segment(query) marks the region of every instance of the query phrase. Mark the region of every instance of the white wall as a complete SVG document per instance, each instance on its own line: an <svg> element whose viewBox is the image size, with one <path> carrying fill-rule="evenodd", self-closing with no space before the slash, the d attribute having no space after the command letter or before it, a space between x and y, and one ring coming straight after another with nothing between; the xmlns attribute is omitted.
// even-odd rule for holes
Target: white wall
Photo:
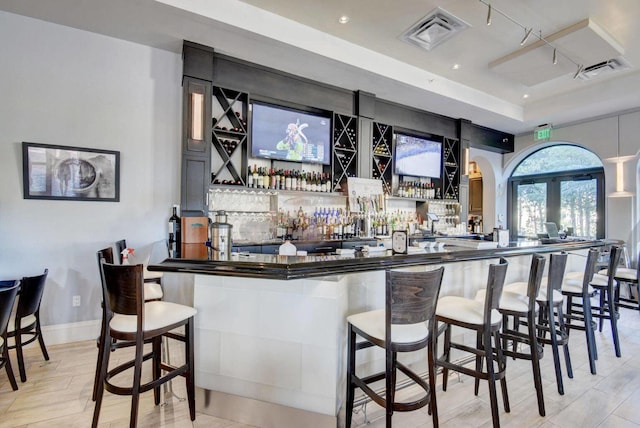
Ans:
<svg viewBox="0 0 640 428"><path fill-rule="evenodd" d="M0 233L0 280L38 274L49 267L49 275L41 310L43 325L62 324L98 319L100 315L100 288L95 252L119 239L126 238L129 245L144 253L152 242L164 239L171 204L179 202L182 62L180 55L120 40L6 13L0 12ZM116 150L121 153L120 202L89 202L25 200L22 194L21 141ZM71 306L72 295L81 295L82 304L78 309Z"/></svg>

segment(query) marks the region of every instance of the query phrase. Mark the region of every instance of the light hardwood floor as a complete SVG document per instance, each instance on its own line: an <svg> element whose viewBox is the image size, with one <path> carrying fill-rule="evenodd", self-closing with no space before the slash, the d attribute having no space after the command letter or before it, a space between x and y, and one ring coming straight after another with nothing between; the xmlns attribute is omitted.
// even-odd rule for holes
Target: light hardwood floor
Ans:
<svg viewBox="0 0 640 428"><path fill-rule="evenodd" d="M545 348L542 370L547 417L538 416L535 394L529 362L509 360L507 374L511 412L506 414L501 407L500 419L503 427L546 427L613 428L640 427L640 314L636 311L621 308L620 330L622 349L622 358L615 357L609 328L606 324L602 333L596 333L599 357L597 364L598 375L590 375L583 332L572 331L570 345L575 377L568 380L565 370L565 395L561 396L557 393L550 349ZM24 428L49 427L82 428L90 426L94 405L90 399L97 352L94 340L48 347L51 360L44 363L39 348L30 347L26 353L28 382L19 383L19 391L12 392L4 369L0 370L0 427L19 427ZM439 378L437 396L441 427L491 427L491 419L486 382L482 383L479 397L473 396L473 380L453 374L447 392L442 392ZM168 404L159 406L153 405L153 395L150 391L141 397L139 427L185 427L246 428L246 425L198 413L194 424L189 420L187 404L168 393L164 395ZM130 397L121 397L105 392L99 426L105 428L129 426ZM394 425L403 428L424 428L432 426L425 409L409 413L394 414ZM372 428L385 427L381 409L369 403L367 417ZM173 382L175 395L184 397L184 381L180 378ZM365 424L362 412L354 417L354 427ZM180 358L180 350L172 348L172 358ZM17 375L17 364L12 351L12 361ZM125 358L122 351L117 351L114 356L120 354L119 359Z"/></svg>

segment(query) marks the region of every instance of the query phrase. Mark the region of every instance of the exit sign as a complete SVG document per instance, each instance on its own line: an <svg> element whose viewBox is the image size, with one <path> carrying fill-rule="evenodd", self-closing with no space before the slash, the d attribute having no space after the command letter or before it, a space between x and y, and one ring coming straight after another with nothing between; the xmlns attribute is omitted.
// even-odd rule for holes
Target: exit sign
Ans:
<svg viewBox="0 0 640 428"><path fill-rule="evenodd" d="M547 140L551 139L551 126L547 126L543 128L537 128L534 132L534 141Z"/></svg>

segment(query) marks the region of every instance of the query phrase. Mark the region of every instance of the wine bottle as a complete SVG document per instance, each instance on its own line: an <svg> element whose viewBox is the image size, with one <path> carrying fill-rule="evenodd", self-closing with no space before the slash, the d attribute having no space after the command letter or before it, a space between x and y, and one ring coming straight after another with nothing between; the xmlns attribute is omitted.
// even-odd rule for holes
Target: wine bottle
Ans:
<svg viewBox="0 0 640 428"><path fill-rule="evenodd" d="M181 243L181 220L177 212L177 205L173 205L173 211L168 223L168 235L169 243L175 245L176 248L179 248Z"/></svg>
<svg viewBox="0 0 640 428"><path fill-rule="evenodd" d="M246 185L250 188L253 187L253 174L251 170L251 168L249 165L248 170L247 177L247 181Z"/></svg>

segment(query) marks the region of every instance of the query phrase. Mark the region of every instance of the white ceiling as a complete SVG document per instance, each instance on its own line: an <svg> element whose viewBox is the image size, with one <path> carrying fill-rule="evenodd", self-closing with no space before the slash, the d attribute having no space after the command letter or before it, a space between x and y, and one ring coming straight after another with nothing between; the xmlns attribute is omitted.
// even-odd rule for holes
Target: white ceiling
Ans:
<svg viewBox="0 0 640 428"><path fill-rule="evenodd" d="M528 132L540 124L550 123L555 126L640 107L640 0L490 0L493 8L491 26L486 25L488 7L478 0L124 0L0 0L2 10L173 51L180 52L183 39L213 47L219 52L341 87L375 93L378 97L456 118L463 117L481 125L517 134ZM488 64L519 49L525 31L518 23L534 30L525 47L537 41L536 35L548 36L588 18L598 25L623 51L630 68L588 81L573 78L576 67L569 61L568 72L532 86L517 82L490 68ZM423 50L400 40L400 35L437 6L469 24L469 28L430 51ZM582 47L558 48L566 66L568 56L577 62L592 49L588 44ZM537 67L552 68L552 51L549 47L548 59L538 53ZM346 26L338 23L340 15L348 15L351 19ZM452 70L453 64L460 64L459 70Z"/></svg>

